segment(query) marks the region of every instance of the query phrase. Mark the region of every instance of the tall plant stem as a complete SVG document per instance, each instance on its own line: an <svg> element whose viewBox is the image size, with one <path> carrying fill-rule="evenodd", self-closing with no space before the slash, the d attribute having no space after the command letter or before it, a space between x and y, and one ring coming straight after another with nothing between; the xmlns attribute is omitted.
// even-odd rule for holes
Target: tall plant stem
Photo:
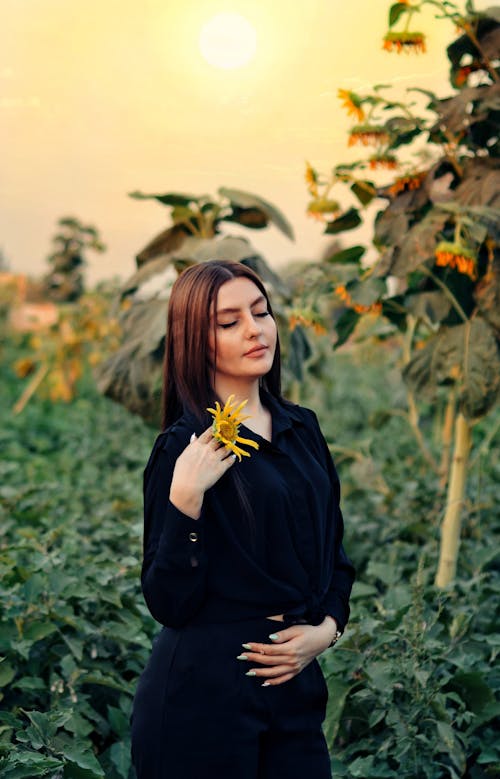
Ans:
<svg viewBox="0 0 500 779"><path fill-rule="evenodd" d="M428 268L422 263L419 266L419 270L430 277L439 286L443 293L450 301L457 312L463 321L465 323L469 321L463 309L456 298L448 287Z"/></svg>
<svg viewBox="0 0 500 779"><path fill-rule="evenodd" d="M48 371L48 366L46 363L42 363L33 377L14 406L12 410L14 414L20 414L22 411L45 377Z"/></svg>
<svg viewBox="0 0 500 779"><path fill-rule="evenodd" d="M439 466L427 446L419 425L419 414L414 395L408 388L407 392L408 412L405 416L411 427L417 441L419 447L424 458L434 472L439 473ZM411 348L414 334L418 321L416 317L408 315L406 336L403 343L403 357L405 365L409 363L411 359Z"/></svg>
<svg viewBox="0 0 500 779"><path fill-rule="evenodd" d="M450 465L450 459L456 410L456 395L454 386L449 393L447 402L442 430L442 450L440 466L441 477L439 486L443 491L446 486Z"/></svg>
<svg viewBox="0 0 500 779"><path fill-rule="evenodd" d="M440 554L435 584L438 588L443 589L455 578L460 540L462 507L464 502L468 460L471 442L471 425L461 412L456 416L455 429L455 442L453 458L451 466L446 509L441 528L441 537Z"/></svg>

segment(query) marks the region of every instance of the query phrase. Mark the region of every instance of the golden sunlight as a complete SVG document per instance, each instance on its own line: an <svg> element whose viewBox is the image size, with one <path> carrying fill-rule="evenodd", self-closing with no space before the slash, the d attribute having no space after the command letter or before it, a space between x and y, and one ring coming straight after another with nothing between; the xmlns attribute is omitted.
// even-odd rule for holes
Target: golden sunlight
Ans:
<svg viewBox="0 0 500 779"><path fill-rule="evenodd" d="M255 55L257 38L255 29L244 16L234 13L224 12L218 14L205 24L200 33L199 43L201 54L209 64L215 67L225 69L232 69L241 67L247 64Z"/></svg>

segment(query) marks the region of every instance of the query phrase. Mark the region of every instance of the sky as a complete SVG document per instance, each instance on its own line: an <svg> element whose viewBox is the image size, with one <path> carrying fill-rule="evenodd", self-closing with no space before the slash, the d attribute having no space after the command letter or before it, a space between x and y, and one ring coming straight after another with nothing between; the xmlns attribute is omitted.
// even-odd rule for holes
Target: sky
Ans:
<svg viewBox="0 0 500 779"><path fill-rule="evenodd" d="M261 232L225 226L224 233L245 234L275 268L293 259L319 258L331 239L322 235L322 225L305 215L308 197L304 181L305 160L324 171L357 155L345 145L350 121L336 96L339 88L363 91L377 83L392 84L391 96L401 99L407 86L427 87L443 97L450 94L444 48L456 35L448 21L436 21L430 8L419 14L415 26L426 33L428 54L393 55L381 50L390 2L380 0L113 0L2 0L0 35L0 247L12 271L38 275L46 271L51 237L61 216L72 215L97 227L108 248L104 255L89 253L86 275L89 283L116 275L126 278L135 268L134 255L168 224L168 210L155 201L137 201L127 196L130 191L214 193L222 185L255 192L280 207L293 225L297 238L293 244L272 226ZM231 70L214 67L203 58L199 45L200 30L214 15L226 11L242 14L255 29L257 41L255 57L245 66ZM475 8L484 9L492 2L477 0Z"/></svg>

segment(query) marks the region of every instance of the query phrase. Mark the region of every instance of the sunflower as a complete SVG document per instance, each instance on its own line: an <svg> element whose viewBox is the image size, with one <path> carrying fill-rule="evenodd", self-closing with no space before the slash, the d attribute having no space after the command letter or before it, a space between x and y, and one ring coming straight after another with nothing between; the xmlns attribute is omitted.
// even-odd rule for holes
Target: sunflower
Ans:
<svg viewBox="0 0 500 779"><path fill-rule="evenodd" d="M388 32L383 39L383 49L390 52L395 49L398 54L404 51L408 53L412 51L416 53L426 53L425 36L422 32L406 32Z"/></svg>
<svg viewBox="0 0 500 779"><path fill-rule="evenodd" d="M473 250L458 243L454 243L442 241L437 246L435 251L436 265L442 267L450 267L465 275L469 276L474 282L477 278L476 261L476 256Z"/></svg>
<svg viewBox="0 0 500 779"><path fill-rule="evenodd" d="M358 144L362 144L363 146L372 145L379 146L387 143L390 141L390 137L385 127L377 125L363 124L352 126L349 132L348 147Z"/></svg>
<svg viewBox="0 0 500 779"><path fill-rule="evenodd" d="M358 122L363 122L365 118L365 114L361 106L361 100L356 94L351 91L343 89L338 89L338 98L343 101L342 107L346 109L349 116L355 116Z"/></svg>
<svg viewBox="0 0 500 779"><path fill-rule="evenodd" d="M309 193L314 197L318 197L318 175L316 170L307 161L306 168L305 179Z"/></svg>
<svg viewBox="0 0 500 779"><path fill-rule="evenodd" d="M242 416L239 414L248 401L247 399L234 408L234 396L232 393L227 399L223 409L217 400L215 404L216 408L206 408L214 417L212 428L213 437L236 455L241 462L242 456L251 456L248 452L236 445L238 443L244 444L259 450L259 444L252 440L243 438L239 436L239 427L242 421L249 418L249 416Z"/></svg>
<svg viewBox="0 0 500 779"><path fill-rule="evenodd" d="M422 171L406 174L396 178L393 184L388 189L388 194L395 198L400 192L406 191L415 190L421 187L427 175L428 171Z"/></svg>
<svg viewBox="0 0 500 779"><path fill-rule="evenodd" d="M335 217L340 211L340 206L338 201L323 197L319 197L310 201L307 208L307 215L324 222L326 219L325 214L331 214Z"/></svg>
<svg viewBox="0 0 500 779"><path fill-rule="evenodd" d="M387 153L377 154L371 156L368 161L370 169L374 170L377 169L384 169L393 170L398 168L398 160L394 155Z"/></svg>

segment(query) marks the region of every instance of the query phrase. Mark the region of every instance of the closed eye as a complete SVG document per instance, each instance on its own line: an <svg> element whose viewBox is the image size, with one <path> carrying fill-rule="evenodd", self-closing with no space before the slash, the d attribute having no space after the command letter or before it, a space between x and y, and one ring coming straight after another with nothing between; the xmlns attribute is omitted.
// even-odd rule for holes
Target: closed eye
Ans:
<svg viewBox="0 0 500 779"><path fill-rule="evenodd" d="M237 324L237 320L227 323L219 323L219 327L220 327L224 329L228 329L236 325ZM269 316L270 312L266 310L265 312L258 313L254 314L254 316L263 318Z"/></svg>

